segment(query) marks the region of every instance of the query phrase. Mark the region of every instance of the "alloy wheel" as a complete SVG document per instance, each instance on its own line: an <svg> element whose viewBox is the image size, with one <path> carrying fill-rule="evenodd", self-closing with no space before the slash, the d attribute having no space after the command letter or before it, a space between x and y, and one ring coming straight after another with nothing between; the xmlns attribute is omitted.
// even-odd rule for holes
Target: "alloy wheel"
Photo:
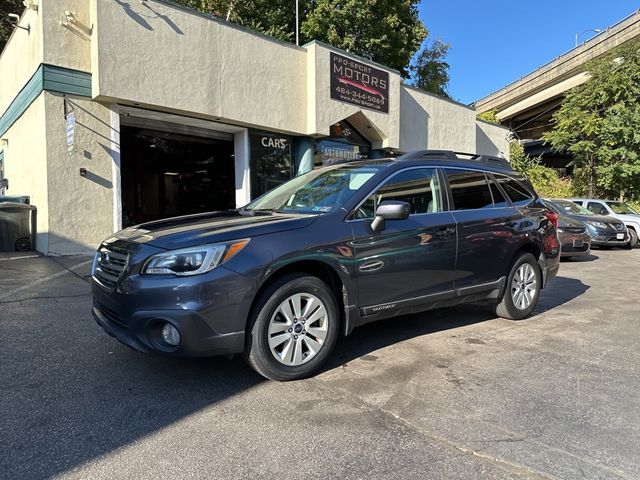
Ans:
<svg viewBox="0 0 640 480"><path fill-rule="evenodd" d="M327 336L329 320L326 307L320 299L314 295L307 293L296 293L283 300L272 315L268 327L268 342L272 355L281 363L288 366L298 366L304 364L316 356L323 346Z"/></svg>
<svg viewBox="0 0 640 480"><path fill-rule="evenodd" d="M534 299L537 292L537 282L535 270L529 263L524 263L518 267L513 277L511 288L511 294L514 306L520 310L525 310L530 306Z"/></svg>

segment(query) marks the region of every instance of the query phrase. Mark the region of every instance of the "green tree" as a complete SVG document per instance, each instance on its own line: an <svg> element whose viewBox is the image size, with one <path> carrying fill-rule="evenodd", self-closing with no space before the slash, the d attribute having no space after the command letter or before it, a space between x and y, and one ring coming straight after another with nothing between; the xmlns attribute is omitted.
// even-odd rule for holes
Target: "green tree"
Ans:
<svg viewBox="0 0 640 480"><path fill-rule="evenodd" d="M24 7L21 0L0 0L0 52L3 50L14 28L9 23L7 19L8 14L12 13L20 15L23 11Z"/></svg>
<svg viewBox="0 0 640 480"><path fill-rule="evenodd" d="M303 21L300 27L306 41L319 40L385 65L401 72L404 77L409 76L409 62L428 34L424 25L418 17L417 0L316 0Z"/></svg>
<svg viewBox="0 0 640 480"><path fill-rule="evenodd" d="M295 2L278 0L273 1L263 0L177 0L177 3L194 8L202 12L216 16L284 41L295 42ZM300 3L301 17L309 1L303 0Z"/></svg>
<svg viewBox="0 0 640 480"><path fill-rule="evenodd" d="M450 98L447 90L449 79L449 65L445 58L450 48L450 45L439 40L435 40L433 43L426 43L411 65L409 83L416 87L439 96Z"/></svg>
<svg viewBox="0 0 640 480"><path fill-rule="evenodd" d="M612 50L602 57L587 64L586 69L590 77L588 81L568 92L560 108L553 116L554 128L542 137L558 151L567 151L573 154L575 185L580 193L585 193L591 197L596 196L640 198L640 42L635 41Z"/></svg>
<svg viewBox="0 0 640 480"><path fill-rule="evenodd" d="M493 109L477 114L477 118L484 121L497 124L500 124L500 121L497 115L497 111L496 109Z"/></svg>
<svg viewBox="0 0 640 480"><path fill-rule="evenodd" d="M398 70L405 76L409 76L409 62L428 34L418 15L417 0L299 0L300 44L315 40L319 40ZM245 0L177 0L182 4L247 27L285 41L295 42L295 2L290 0Z"/></svg>
<svg viewBox="0 0 640 480"><path fill-rule="evenodd" d="M510 143L510 164L514 169L528 177L538 194L543 197L552 198L565 198L573 196L574 191L570 179L561 177L558 175L557 171L552 168L542 165L539 157L530 157L525 153L524 148L517 140Z"/></svg>

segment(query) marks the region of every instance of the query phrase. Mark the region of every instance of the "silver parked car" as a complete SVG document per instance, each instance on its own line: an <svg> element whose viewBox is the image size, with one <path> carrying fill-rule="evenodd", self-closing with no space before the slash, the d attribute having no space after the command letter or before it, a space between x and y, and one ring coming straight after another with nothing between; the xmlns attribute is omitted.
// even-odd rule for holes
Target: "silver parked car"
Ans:
<svg viewBox="0 0 640 480"><path fill-rule="evenodd" d="M629 246L634 247L638 245L640 233L640 214L624 202L608 200L575 198L571 200L598 215L604 215L612 217L623 222L627 228L630 236Z"/></svg>

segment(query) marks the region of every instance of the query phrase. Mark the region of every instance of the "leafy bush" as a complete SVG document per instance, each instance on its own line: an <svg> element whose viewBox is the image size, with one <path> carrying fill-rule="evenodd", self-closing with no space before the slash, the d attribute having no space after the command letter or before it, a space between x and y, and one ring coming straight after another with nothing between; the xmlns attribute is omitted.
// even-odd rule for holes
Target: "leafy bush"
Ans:
<svg viewBox="0 0 640 480"><path fill-rule="evenodd" d="M484 121L497 124L500 124L500 122L497 115L497 111L496 109L493 109L477 114L477 118Z"/></svg>
<svg viewBox="0 0 640 480"><path fill-rule="evenodd" d="M532 158L525 154L523 146L516 141L510 142L510 163L515 170L527 176L540 196L547 198L566 198L574 195L573 185L570 179L566 177L560 177L557 172L552 168L542 165L539 158Z"/></svg>

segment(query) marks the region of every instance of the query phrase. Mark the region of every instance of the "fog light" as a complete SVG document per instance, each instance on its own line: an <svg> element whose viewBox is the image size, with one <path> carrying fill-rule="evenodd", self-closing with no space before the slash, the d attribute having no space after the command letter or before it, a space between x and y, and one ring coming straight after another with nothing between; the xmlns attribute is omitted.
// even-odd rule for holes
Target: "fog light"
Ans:
<svg viewBox="0 0 640 480"><path fill-rule="evenodd" d="M169 323L165 323L161 330L161 335L164 341L168 344L172 346L177 346L180 344L181 338L180 334L174 326Z"/></svg>

